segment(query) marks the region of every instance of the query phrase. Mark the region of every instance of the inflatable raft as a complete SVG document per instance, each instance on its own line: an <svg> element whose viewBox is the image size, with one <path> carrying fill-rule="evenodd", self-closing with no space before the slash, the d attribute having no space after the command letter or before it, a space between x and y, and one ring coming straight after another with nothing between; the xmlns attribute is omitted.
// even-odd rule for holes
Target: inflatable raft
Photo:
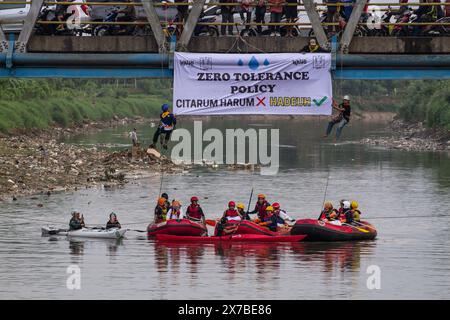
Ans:
<svg viewBox="0 0 450 320"><path fill-rule="evenodd" d="M307 236L303 235L275 236L260 235L252 234L238 234L226 236L194 237L196 236L176 236L164 234L156 234L155 239L159 241L172 242L187 242L206 243L229 242L258 242L256 243L265 242L298 242L303 240Z"/></svg>
<svg viewBox="0 0 450 320"><path fill-rule="evenodd" d="M168 220L163 222L150 224L147 229L147 233L148 237L152 237L158 234L162 234L176 236L201 236L207 234L207 229L205 225L186 219L182 219L178 220Z"/></svg>
<svg viewBox="0 0 450 320"><path fill-rule="evenodd" d="M363 221L359 222L364 225L353 226L345 225L340 226L331 223L313 219L302 219L296 221L291 231L291 235L307 235L305 241L343 241L366 240L371 240L376 238L377 232L375 228L367 222Z"/></svg>
<svg viewBox="0 0 450 320"><path fill-rule="evenodd" d="M237 229L232 234L259 235L272 236L276 236L280 235L279 233L270 231L269 229L261 226L251 221L247 220L243 220L241 221L230 221L225 225L225 229L233 229L238 225ZM214 234L216 235L217 233L217 226L216 224L216 229Z"/></svg>
<svg viewBox="0 0 450 320"><path fill-rule="evenodd" d="M71 237L82 238L86 238L109 239L118 239L123 237L127 230L125 229L121 229L113 228L105 230L106 229L94 229L84 228L77 230L70 231L49 226L45 227L41 227L41 231L43 235L59 235Z"/></svg>

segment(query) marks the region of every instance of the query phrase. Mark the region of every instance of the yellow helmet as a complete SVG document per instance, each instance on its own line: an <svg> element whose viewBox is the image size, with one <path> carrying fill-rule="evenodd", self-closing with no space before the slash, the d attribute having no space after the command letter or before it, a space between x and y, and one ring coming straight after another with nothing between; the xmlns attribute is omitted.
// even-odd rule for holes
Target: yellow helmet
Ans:
<svg viewBox="0 0 450 320"><path fill-rule="evenodd" d="M266 211L274 211L274 208L272 206L268 206L266 209Z"/></svg>
<svg viewBox="0 0 450 320"><path fill-rule="evenodd" d="M354 209L358 208L358 204L357 201L352 201L351 204L351 208Z"/></svg>
<svg viewBox="0 0 450 320"><path fill-rule="evenodd" d="M243 203L238 203L237 206L238 209L244 209L245 207Z"/></svg>

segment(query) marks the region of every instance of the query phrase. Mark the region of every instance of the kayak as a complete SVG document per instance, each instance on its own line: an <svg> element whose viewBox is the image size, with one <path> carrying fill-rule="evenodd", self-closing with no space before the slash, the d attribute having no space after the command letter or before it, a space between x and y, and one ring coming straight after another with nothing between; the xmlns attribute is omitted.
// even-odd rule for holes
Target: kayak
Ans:
<svg viewBox="0 0 450 320"><path fill-rule="evenodd" d="M195 222L188 219L182 219L178 220L168 220L163 222L150 224L147 229L147 233L148 237L152 237L158 234L163 234L177 236L201 236L207 234L207 230L206 226L200 223Z"/></svg>
<svg viewBox="0 0 450 320"><path fill-rule="evenodd" d="M118 239L123 237L126 232L126 229L121 229L113 228L105 230L106 229L94 229L84 228L77 230L73 230L71 231L57 228L48 226L49 227L42 227L41 230L43 235L59 235L71 237L87 238L110 239Z"/></svg>
<svg viewBox="0 0 450 320"><path fill-rule="evenodd" d="M226 236L205 236L201 237L189 236L178 236L163 234L156 234L155 239L159 241L176 242L194 242L205 243L228 242L298 242L303 240L307 236L303 235L276 236L259 235L253 234L237 234Z"/></svg>
<svg viewBox="0 0 450 320"><path fill-rule="evenodd" d="M238 228L232 233L235 234L252 234L257 235L276 236L280 235L279 233L270 231L268 228L263 227L259 225L254 222L247 220L238 221L234 221L230 220L225 226L225 229L229 229L227 228L233 229L238 223ZM217 224L216 227L215 236L217 233Z"/></svg>
<svg viewBox="0 0 450 320"><path fill-rule="evenodd" d="M337 225L331 223L313 219L302 219L296 221L291 231L292 236L300 234L307 235L305 241L343 241L366 240L372 240L376 238L377 232L375 228L368 222L363 221L359 222L367 226L357 225L359 226Z"/></svg>

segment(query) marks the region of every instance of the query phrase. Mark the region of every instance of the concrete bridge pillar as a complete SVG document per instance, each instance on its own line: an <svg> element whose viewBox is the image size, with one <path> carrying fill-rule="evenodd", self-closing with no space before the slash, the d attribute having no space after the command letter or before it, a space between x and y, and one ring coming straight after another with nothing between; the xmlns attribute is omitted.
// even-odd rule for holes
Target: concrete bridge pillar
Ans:
<svg viewBox="0 0 450 320"><path fill-rule="evenodd" d="M158 16L152 1L150 0L142 0L142 5L144 9L147 19L150 24L151 28L159 49L159 53L166 53L168 48L167 47L167 42Z"/></svg>
<svg viewBox="0 0 450 320"><path fill-rule="evenodd" d="M341 53L348 53L350 44L352 40L356 27L359 22L364 8L367 3L367 0L356 0L356 4L353 9L349 20L344 30L344 32L341 41L340 49Z"/></svg>
<svg viewBox="0 0 450 320"><path fill-rule="evenodd" d="M330 43L327 38L326 34L322 25L321 24L319 15L316 10L315 7L313 0L302 0L309 19L313 30L317 40L320 46L325 49L329 50L330 48Z"/></svg>
<svg viewBox="0 0 450 320"><path fill-rule="evenodd" d="M33 31L35 24L40 12L43 4L43 0L33 0L30 7L30 10L24 22L22 29L16 42L15 43L15 51L22 53L26 52L28 42Z"/></svg>
<svg viewBox="0 0 450 320"><path fill-rule="evenodd" d="M184 25L183 31L181 35L180 40L178 44L178 50L182 51L186 51L197 23L202 11L205 4L207 0L194 0L194 4Z"/></svg>

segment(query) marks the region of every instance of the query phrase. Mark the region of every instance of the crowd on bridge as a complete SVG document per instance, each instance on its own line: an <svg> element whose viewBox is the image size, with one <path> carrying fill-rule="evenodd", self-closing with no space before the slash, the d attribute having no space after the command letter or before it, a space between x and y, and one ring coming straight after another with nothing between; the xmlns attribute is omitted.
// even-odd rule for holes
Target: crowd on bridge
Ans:
<svg viewBox="0 0 450 320"><path fill-rule="evenodd" d="M304 11L302 2L298 0L218 0L216 5L204 7L198 21L203 23L197 25L194 31L194 36L202 35L243 36L313 36L314 30L310 27L308 15ZM129 5L108 5L106 0L101 11L97 5L71 6L64 2L52 9L45 7L41 11L38 21L52 20L61 21L61 24L36 24L36 30L40 33L48 34L107 35L142 35L151 34L151 29L147 22L145 14L141 6ZM363 10L355 34L362 36L413 36L450 34L450 0L398 0L398 3L392 3L392 7L380 6L381 13L377 13L368 0ZM315 7L321 14L320 20L328 37L342 32L349 21L357 0L323 0L323 5ZM163 1L157 0L154 2L162 2L162 6L155 6L166 33L180 35L191 9L187 4L192 0L175 0ZM79 30L64 25L74 13L74 7L78 7L87 20L97 23L90 26L88 21ZM144 23L139 25L125 24L133 21ZM175 6L164 6L164 3L174 2ZM378 22L382 24L374 28L369 26ZM105 26L98 23L102 21L109 22ZM417 1L423 4L418 7ZM442 1L442 5L435 4ZM424 23L429 25L418 25Z"/></svg>

